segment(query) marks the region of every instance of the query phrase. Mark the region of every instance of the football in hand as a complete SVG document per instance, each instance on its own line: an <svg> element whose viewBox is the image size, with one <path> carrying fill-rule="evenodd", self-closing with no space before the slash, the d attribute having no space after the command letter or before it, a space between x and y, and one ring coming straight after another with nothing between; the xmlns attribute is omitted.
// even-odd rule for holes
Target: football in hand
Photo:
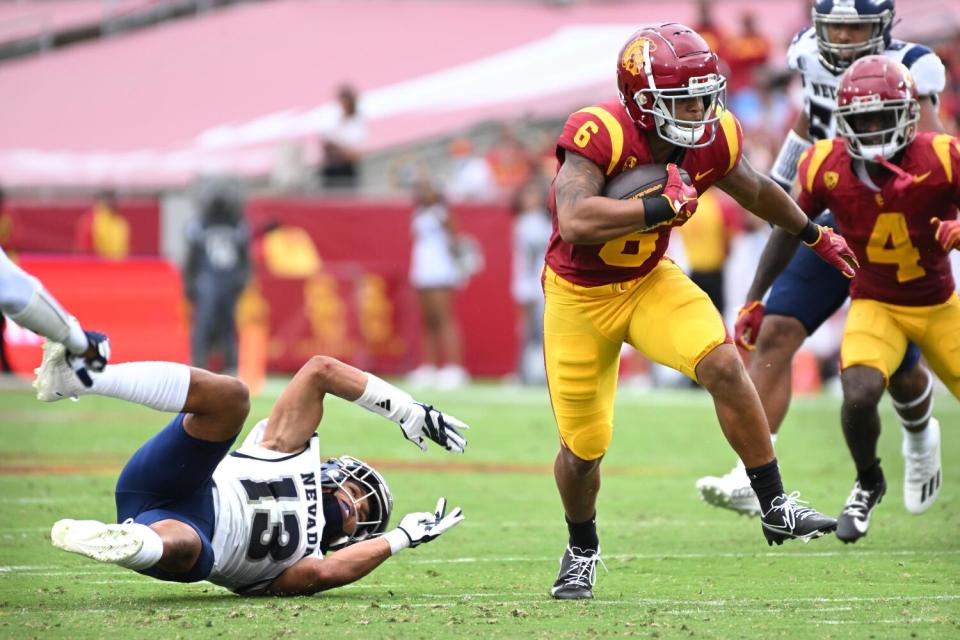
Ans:
<svg viewBox="0 0 960 640"><path fill-rule="evenodd" d="M642 165L631 170L623 172L608 182L604 188L603 195L610 198L625 200L630 199L638 199L662 193L667 180L666 165ZM693 185L689 175L683 168L678 168L681 178L686 185Z"/></svg>

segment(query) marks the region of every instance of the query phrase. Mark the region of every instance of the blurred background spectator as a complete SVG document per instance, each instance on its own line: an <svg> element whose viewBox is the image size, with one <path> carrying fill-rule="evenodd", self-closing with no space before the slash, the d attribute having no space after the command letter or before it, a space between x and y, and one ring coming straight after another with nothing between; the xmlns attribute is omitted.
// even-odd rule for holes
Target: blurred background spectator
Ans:
<svg viewBox="0 0 960 640"><path fill-rule="evenodd" d="M345 84L338 87L337 96L339 114L335 122L328 126L321 134L322 157L320 171L321 186L326 189L353 189L357 187L359 179L359 161L361 154L361 148L367 137L366 125L358 108L358 97L356 91L352 86Z"/></svg>
<svg viewBox="0 0 960 640"><path fill-rule="evenodd" d="M445 196L451 200L467 201L472 200L491 200L497 196L497 185L495 176L488 159L476 154L473 143L467 137L459 137L452 140L448 148L449 158L448 178L445 187Z"/></svg>
<svg viewBox="0 0 960 640"><path fill-rule="evenodd" d="M463 359L461 333L454 310L453 301L454 294L463 277L458 261L454 220L439 191L430 179L422 178L416 183L413 194L414 206L411 229L413 239L410 272L410 281L417 293L421 317L423 358L421 364L409 375L409 383L418 386L435 386L439 388L455 388L469 382L469 375L462 365Z"/></svg>
<svg viewBox="0 0 960 640"><path fill-rule="evenodd" d="M187 228L187 257L183 273L184 289L192 305L191 358L193 366L216 369L235 374L238 366L236 323L236 305L250 275L250 232L244 218L243 204L238 190L223 182L217 182L202 189L198 204L200 215ZM221 367L213 367L210 361L211 352L216 350L221 358Z"/></svg>
<svg viewBox="0 0 960 640"><path fill-rule="evenodd" d="M546 206L546 188L540 181L531 180L519 189L514 203L512 295L519 308L520 332L521 338L516 376L523 384L546 383L543 362L543 316L544 300L541 282L543 260L552 230L551 218Z"/></svg>
<svg viewBox="0 0 960 640"><path fill-rule="evenodd" d="M130 254L130 225L118 210L115 192L111 190L106 190L99 193L90 211L80 217L75 226L74 247L76 253L92 255L113 260L122 260Z"/></svg>

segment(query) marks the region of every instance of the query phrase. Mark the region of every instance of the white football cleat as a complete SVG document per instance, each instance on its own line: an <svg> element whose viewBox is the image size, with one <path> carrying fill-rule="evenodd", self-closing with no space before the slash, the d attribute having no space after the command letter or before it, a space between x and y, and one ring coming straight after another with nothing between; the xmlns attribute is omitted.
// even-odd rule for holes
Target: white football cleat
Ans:
<svg viewBox="0 0 960 640"><path fill-rule="evenodd" d="M143 529L149 529L143 525L130 522L122 524L107 524L92 520L61 519L54 524L51 531L51 541L55 547L103 562L120 563L128 561L141 551L144 545L145 537Z"/></svg>
<svg viewBox="0 0 960 640"><path fill-rule="evenodd" d="M40 366L34 370L36 376L32 384L37 393L37 399L46 402L53 402L68 398L77 400L80 394L85 388L66 360L66 348L62 344L48 340L43 344L43 358Z"/></svg>
<svg viewBox="0 0 960 640"><path fill-rule="evenodd" d="M747 476L744 464L738 459L736 466L728 473L722 477L708 476L699 479L696 486L701 499L711 505L732 510L750 516L757 516L761 514L760 504Z"/></svg>
<svg viewBox="0 0 960 640"><path fill-rule="evenodd" d="M938 421L934 418L930 418L927 428L930 432L927 438L928 447L920 451L911 451L907 437L903 439L902 451L905 461L904 486L903 494L905 507L908 512L915 514L921 514L930 508L939 494L942 478L942 472L940 438L940 427Z"/></svg>

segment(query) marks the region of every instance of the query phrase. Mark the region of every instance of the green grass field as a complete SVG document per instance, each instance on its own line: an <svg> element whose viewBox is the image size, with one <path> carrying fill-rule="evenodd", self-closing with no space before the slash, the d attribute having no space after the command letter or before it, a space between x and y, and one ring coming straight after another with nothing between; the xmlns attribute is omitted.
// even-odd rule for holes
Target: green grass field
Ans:
<svg viewBox="0 0 960 640"><path fill-rule="evenodd" d="M902 507L900 433L886 400L881 452L891 490L875 515L868 537L849 547L832 537L771 548L764 542L758 521L706 506L697 499L694 483L700 475L725 473L735 460L721 433L705 393L622 391L617 407L617 430L607 459L598 522L608 573L600 572L593 602L559 603L547 596L567 536L551 472L557 441L545 390L478 385L456 393L417 393L473 425L467 454L460 458L435 449L423 454L400 437L397 427L340 400L329 399L320 439L326 455L347 453L381 463L396 498L395 515L431 509L440 494L464 508L466 522L436 542L402 554L356 585L308 599L240 598L210 584L167 584L53 549L48 529L59 517L114 519L112 484L125 459L167 419L149 410L99 398L43 406L24 391L0 391L0 637L293 637L454 638L573 638L635 636L650 638L960 638L960 452L960 408L953 398L938 396L936 413L943 425L945 486L936 505L922 517L908 515ZM797 399L779 442L779 458L788 490L797 489L819 509L838 515L855 475L839 430L837 398ZM277 391L256 400L248 426L268 412Z"/></svg>

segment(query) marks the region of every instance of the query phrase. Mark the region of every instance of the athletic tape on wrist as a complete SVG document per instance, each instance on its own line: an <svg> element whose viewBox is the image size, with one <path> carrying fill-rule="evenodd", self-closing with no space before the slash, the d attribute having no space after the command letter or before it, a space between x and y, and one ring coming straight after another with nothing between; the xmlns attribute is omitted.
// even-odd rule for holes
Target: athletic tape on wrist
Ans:
<svg viewBox="0 0 960 640"><path fill-rule="evenodd" d="M409 547L411 543L411 540L408 534L403 530L399 528L395 528L381 536L390 544L391 555L395 555L399 552Z"/></svg>

